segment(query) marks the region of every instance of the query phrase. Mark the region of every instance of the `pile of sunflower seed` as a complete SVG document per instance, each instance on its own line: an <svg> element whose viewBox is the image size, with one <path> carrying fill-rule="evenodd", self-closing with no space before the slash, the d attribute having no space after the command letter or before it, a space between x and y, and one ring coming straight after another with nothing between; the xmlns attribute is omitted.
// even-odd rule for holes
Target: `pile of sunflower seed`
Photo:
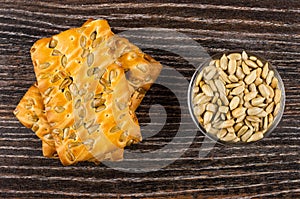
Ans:
<svg viewBox="0 0 300 199"><path fill-rule="evenodd" d="M199 122L207 132L213 135L222 141L229 142L253 142L262 139L272 124L281 107L281 88L273 70L269 66L268 62L264 62L255 56L250 56L244 51L241 53L235 53L223 54L220 59L215 59L211 61L198 73L193 86L192 99L194 115L196 116Z"/></svg>

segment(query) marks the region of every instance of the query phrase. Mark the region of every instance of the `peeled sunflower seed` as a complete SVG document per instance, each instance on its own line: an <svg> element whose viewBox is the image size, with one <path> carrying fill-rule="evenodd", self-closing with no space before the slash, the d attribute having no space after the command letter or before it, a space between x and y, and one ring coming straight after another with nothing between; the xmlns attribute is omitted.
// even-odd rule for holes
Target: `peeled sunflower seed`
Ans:
<svg viewBox="0 0 300 199"><path fill-rule="evenodd" d="M227 70L228 64L228 60L226 55L224 53L220 60L220 66L223 70Z"/></svg>
<svg viewBox="0 0 300 199"><path fill-rule="evenodd" d="M274 120L274 118L272 114L268 114L268 124L269 122L268 127L272 124L272 123Z"/></svg>
<svg viewBox="0 0 300 199"><path fill-rule="evenodd" d="M263 67L263 64L261 60L257 59L256 62L259 67Z"/></svg>
<svg viewBox="0 0 300 199"><path fill-rule="evenodd" d="M240 80L244 79L245 75L245 74L240 66L238 67L237 68L236 73L236 77Z"/></svg>
<svg viewBox="0 0 300 199"><path fill-rule="evenodd" d="M271 84L272 80L272 79L274 76L274 71L271 70L271 72L270 70L266 78L266 83L267 85Z"/></svg>
<svg viewBox="0 0 300 199"><path fill-rule="evenodd" d="M244 73L244 74L249 75L250 73L250 69L246 63L244 62L242 62L242 69Z"/></svg>
<svg viewBox="0 0 300 199"><path fill-rule="evenodd" d="M263 138L264 136L262 132L257 132L252 135L251 136L247 141L247 142L251 142L259 140Z"/></svg>
<svg viewBox="0 0 300 199"><path fill-rule="evenodd" d="M227 111L226 116L226 117L228 120L232 119L232 117L231 112Z"/></svg>
<svg viewBox="0 0 300 199"><path fill-rule="evenodd" d="M238 96L234 96L231 100L229 106L231 111L232 110L233 110L239 106L240 98Z"/></svg>
<svg viewBox="0 0 300 199"><path fill-rule="evenodd" d="M256 76L259 77L260 77L262 72L262 68L257 68L256 71Z"/></svg>
<svg viewBox="0 0 300 199"><path fill-rule="evenodd" d="M237 135L239 137L240 137L245 134L248 129L248 126L245 125L243 126L238 130Z"/></svg>
<svg viewBox="0 0 300 199"><path fill-rule="evenodd" d="M244 142L245 142L250 138L253 133L253 131L254 130L250 129L248 130L241 136L241 140Z"/></svg>
<svg viewBox="0 0 300 199"><path fill-rule="evenodd" d="M243 87L245 86L239 86L235 88L229 93L232 95L238 95L243 92L245 88Z"/></svg>
<svg viewBox="0 0 300 199"><path fill-rule="evenodd" d="M266 117L267 116L267 112L265 111L263 111L261 112L255 116L262 117Z"/></svg>
<svg viewBox="0 0 300 199"><path fill-rule="evenodd" d="M216 68L220 68L220 60L215 60L215 66Z"/></svg>
<svg viewBox="0 0 300 199"><path fill-rule="evenodd" d="M275 103L273 102L271 102L265 109L265 110L267 113L268 114L272 113L273 112Z"/></svg>
<svg viewBox="0 0 300 199"><path fill-rule="evenodd" d="M239 107L235 109L232 111L232 116L235 118L237 118L241 116L246 114L246 111L247 109L243 107Z"/></svg>
<svg viewBox="0 0 300 199"><path fill-rule="evenodd" d="M217 79L216 81L215 79L215 84L217 88L220 93L225 93L226 89L224 85L221 80Z"/></svg>
<svg viewBox="0 0 300 199"><path fill-rule="evenodd" d="M257 57L255 56L251 56L250 55L249 60L256 61L257 61Z"/></svg>
<svg viewBox="0 0 300 199"><path fill-rule="evenodd" d="M217 105L213 104L214 103L210 103L206 105L206 109L207 111L216 112L217 110Z"/></svg>
<svg viewBox="0 0 300 199"><path fill-rule="evenodd" d="M228 98L224 95L226 94L220 93L220 98L223 104L227 106L228 104L229 106L229 103Z"/></svg>
<svg viewBox="0 0 300 199"><path fill-rule="evenodd" d="M260 122L261 121L259 117L257 116L246 116L246 120L250 121L251 122Z"/></svg>
<svg viewBox="0 0 300 199"><path fill-rule="evenodd" d="M262 79L258 77L254 82L255 86L257 86L263 83L263 80Z"/></svg>
<svg viewBox="0 0 300 199"><path fill-rule="evenodd" d="M250 60L245 60L245 65L246 63L249 67L254 68L258 68L258 66L254 61Z"/></svg>
<svg viewBox="0 0 300 199"><path fill-rule="evenodd" d="M279 103L277 103L274 109L273 115L276 116L278 114L280 107L281 104Z"/></svg>
<svg viewBox="0 0 300 199"><path fill-rule="evenodd" d="M259 106L261 103L262 105L265 100L265 98L261 97L257 97L251 100L251 104L254 106Z"/></svg>
<svg viewBox="0 0 300 199"><path fill-rule="evenodd" d="M219 95L220 94L216 93L211 101L212 103L216 104L216 103L219 98Z"/></svg>
<svg viewBox="0 0 300 199"><path fill-rule="evenodd" d="M252 108L252 106L249 101L245 101L244 103L244 107L248 108Z"/></svg>
<svg viewBox="0 0 300 199"><path fill-rule="evenodd" d="M258 87L258 89L263 97L268 98L270 94L269 90L265 84L260 84Z"/></svg>
<svg viewBox="0 0 300 199"><path fill-rule="evenodd" d="M266 85L267 89L268 87L269 93L269 97L272 98L273 98L275 94L273 89L270 85Z"/></svg>
<svg viewBox="0 0 300 199"><path fill-rule="evenodd" d="M203 77L208 80L212 79L215 75L217 71L216 67L212 66L208 66L206 67L207 71L207 74Z"/></svg>
<svg viewBox="0 0 300 199"><path fill-rule="evenodd" d="M219 112L223 113L227 113L229 109L228 106L220 106L218 110L219 110Z"/></svg>
<svg viewBox="0 0 300 199"><path fill-rule="evenodd" d="M222 80L227 83L231 83L231 82L228 78L228 76L222 69L218 68L218 72L220 76L220 78L218 79Z"/></svg>
<svg viewBox="0 0 300 199"><path fill-rule="evenodd" d="M224 137L227 133L228 132L224 129L222 129L217 133L217 137L220 139Z"/></svg>
<svg viewBox="0 0 300 199"><path fill-rule="evenodd" d="M241 60L242 57L240 53L232 53L227 56L229 59L236 60Z"/></svg>
<svg viewBox="0 0 300 199"><path fill-rule="evenodd" d="M246 114L244 114L236 118L236 123L239 123L245 120Z"/></svg>
<svg viewBox="0 0 300 199"><path fill-rule="evenodd" d="M210 101L212 97L204 95L201 96L200 94L198 95L194 98L194 104L205 104Z"/></svg>
<svg viewBox="0 0 300 199"><path fill-rule="evenodd" d="M229 75L231 75L235 73L237 67L236 60L229 60L228 67L228 71Z"/></svg>
<svg viewBox="0 0 300 199"><path fill-rule="evenodd" d="M274 103L277 104L280 102L281 96L281 90L277 89L275 90L274 99Z"/></svg>
<svg viewBox="0 0 300 199"><path fill-rule="evenodd" d="M209 85L206 84L201 87L201 88L204 93L206 96L210 96L210 97L214 96L214 95L213 91Z"/></svg>
<svg viewBox="0 0 300 199"><path fill-rule="evenodd" d="M263 109L261 108L255 107L251 107L253 108L248 108L247 113L249 115L256 115L263 111Z"/></svg>
<svg viewBox="0 0 300 199"><path fill-rule="evenodd" d="M199 86L199 84L202 79L203 75L203 71L201 71L198 75L196 80L196 84L194 85Z"/></svg>
<svg viewBox="0 0 300 199"><path fill-rule="evenodd" d="M266 116L267 117L264 117L263 124L263 128L265 131L268 127L268 116Z"/></svg>
<svg viewBox="0 0 300 199"><path fill-rule="evenodd" d="M220 139L226 142L234 140L236 137L235 133L229 133L229 132L226 134L227 135Z"/></svg>
<svg viewBox="0 0 300 199"><path fill-rule="evenodd" d="M275 89L278 87L278 80L275 76L272 80L271 85L272 88Z"/></svg>
<svg viewBox="0 0 300 199"><path fill-rule="evenodd" d="M232 118L231 120L227 120L225 121L221 124L222 128L228 128L233 126L235 122Z"/></svg>
<svg viewBox="0 0 300 199"><path fill-rule="evenodd" d="M224 87L231 89L232 88L234 88L242 85L239 83L230 83L232 84L228 84Z"/></svg>
<svg viewBox="0 0 300 199"><path fill-rule="evenodd" d="M229 75L228 77L231 82L237 82L240 80L234 75Z"/></svg>
<svg viewBox="0 0 300 199"><path fill-rule="evenodd" d="M201 116L204 112L206 110L205 107L206 109L206 104L202 104L200 105L195 107L194 110L195 115Z"/></svg>
<svg viewBox="0 0 300 199"><path fill-rule="evenodd" d="M203 118L204 122L203 123L204 125L208 124L211 120L213 116L213 113L209 111L206 111L204 114Z"/></svg>
<svg viewBox="0 0 300 199"><path fill-rule="evenodd" d="M268 63L266 63L263 68L261 75L263 79L266 79L267 75L268 75L269 71Z"/></svg>
<svg viewBox="0 0 300 199"><path fill-rule="evenodd" d="M254 70L250 72L249 75L246 76L244 80L244 82L248 85L254 82L257 76L256 75L256 70Z"/></svg>
<svg viewBox="0 0 300 199"><path fill-rule="evenodd" d="M215 84L213 80L209 80L208 83L213 92L217 92L217 86L216 88Z"/></svg>
<svg viewBox="0 0 300 199"><path fill-rule="evenodd" d="M238 124L234 125L234 131L237 132L240 130L243 125L243 123L239 122L241 123L236 123Z"/></svg>
<svg viewBox="0 0 300 199"><path fill-rule="evenodd" d="M244 50L242 53L242 58L244 61L248 59L248 56L246 52Z"/></svg>

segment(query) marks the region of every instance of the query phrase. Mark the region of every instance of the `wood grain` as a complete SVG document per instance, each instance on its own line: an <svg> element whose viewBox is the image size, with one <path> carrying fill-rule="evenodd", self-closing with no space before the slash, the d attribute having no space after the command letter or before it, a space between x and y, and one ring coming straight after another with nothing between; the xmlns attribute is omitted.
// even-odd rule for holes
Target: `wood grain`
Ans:
<svg viewBox="0 0 300 199"><path fill-rule="evenodd" d="M0 145L0 197L25 198L37 197L54 198L154 198L176 198L300 198L300 138L299 134L300 104L299 92L300 78L300 4L299 0L283 1L261 1L205 0L198 3L188 0L179 2L169 1L144 1L140 3L103 1L99 2L74 0L56 1L24 1L0 0ZM199 158L199 148L206 143L202 134L197 132L192 144L185 150L185 142L195 134L195 127L188 114L181 115L181 111L186 113L187 107L180 107L174 93L158 85L154 86L147 95L137 113L141 124L146 125L150 122L149 109L152 104L158 103L164 106L168 116L164 128L157 134L129 149L144 152L154 151L170 144L176 133L182 117L184 118L185 136L176 137L174 144L178 150L164 151L174 162L168 166L157 171L145 173L131 173L115 170L102 164L81 163L75 166L63 167L58 160L43 158L41 151L41 144L37 137L29 130L24 128L11 113L20 99L35 80L29 50L33 43L39 38L51 36L69 28L79 26L89 18L104 18L108 20L114 32L118 33L142 27L169 28L185 34L192 38L212 54L226 50L245 49L266 57L278 70L284 82L286 91L286 106L283 118L271 136L256 144L248 146L226 147L217 144L204 158ZM195 68L178 55L155 49L143 49L164 65L176 69L189 81ZM167 84L175 82L165 69L159 78ZM145 164L154 165L163 159L144 159ZM178 92L185 93L186 87L178 85ZM138 163L140 159L126 159L125 161ZM180 45L180 38L172 38ZM183 155L178 158L175 157L183 151ZM161 39L158 35L150 39ZM155 116L160 119L159 112Z"/></svg>

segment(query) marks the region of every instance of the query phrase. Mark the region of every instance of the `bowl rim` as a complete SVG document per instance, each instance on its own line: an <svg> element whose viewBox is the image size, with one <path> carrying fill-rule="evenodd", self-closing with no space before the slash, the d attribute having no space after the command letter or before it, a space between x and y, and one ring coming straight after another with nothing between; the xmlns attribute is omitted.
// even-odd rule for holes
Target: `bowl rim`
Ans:
<svg viewBox="0 0 300 199"><path fill-rule="evenodd" d="M252 52L241 49L236 49L238 50L230 50L213 54L202 62L195 71L190 81L187 94L188 108L193 121L203 135L206 136L213 141L219 144L230 147L231 146L238 146L251 145L259 142L270 136L270 135L278 125L281 120L282 119L285 107L285 99L286 101L285 89L283 81L278 71L277 70L270 61L267 60L263 57L262 56ZM234 53L240 53L240 54L244 51L246 52L248 56L254 56L256 57L264 63L268 62L268 68L274 71L274 75L278 80L278 87L281 91L280 108L277 114L274 118L272 124L267 130L264 134L263 138L253 142L229 142L223 141L219 139L214 135L206 131L204 128L197 119L193 109L193 105L192 101L193 97L193 90L196 78L197 78L199 73L203 70L203 68L209 64L209 62L217 58L219 59L224 54L229 55L227 54Z"/></svg>

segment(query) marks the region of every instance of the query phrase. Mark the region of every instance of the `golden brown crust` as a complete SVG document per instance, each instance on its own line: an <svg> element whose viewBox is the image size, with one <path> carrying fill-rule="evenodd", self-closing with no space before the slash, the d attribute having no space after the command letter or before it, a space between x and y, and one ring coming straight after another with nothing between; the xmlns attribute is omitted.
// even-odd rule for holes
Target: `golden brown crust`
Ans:
<svg viewBox="0 0 300 199"><path fill-rule="evenodd" d="M94 26L89 23L87 27L79 29L72 29L59 34L49 39L43 39L36 42L32 49L32 58L38 82L39 89L43 96L47 118L52 130L52 136L54 137L57 151L62 163L66 165L90 159L94 156L100 161L106 157L111 152L124 147L129 139L133 139L137 141L141 139L139 127L133 120L133 113L129 114L129 106L130 94L123 70L114 63L114 59L115 51L111 51L111 47L109 44L112 34L106 21L97 21ZM116 116L120 115L117 109L113 109L112 104L117 102L118 98L124 98L125 111L121 112L125 115L123 119L127 125L119 126ZM123 86L122 93L117 93L113 90L119 85ZM119 142L121 135L123 136L122 142ZM100 99L94 97L101 95ZM95 43L98 39L101 43ZM50 93L46 92L51 89Z"/></svg>
<svg viewBox="0 0 300 199"><path fill-rule="evenodd" d="M123 148L129 143L141 141L139 126L134 111L140 103L146 92L157 77L161 69L161 65L149 56L145 54L127 40L119 37L112 33L108 24L105 20L89 20L81 27L68 30L49 38L45 38L36 42L30 50L39 87L34 89L37 94L31 96L41 105L46 107L41 107L41 125L50 127L44 132L52 136L52 146L43 140L43 151L45 156L54 156L56 150L61 161L65 165L87 160L97 162L105 159L112 160L119 160L123 158ZM22 119L24 125L28 127L28 120ZM23 106L24 102L22 100L18 106ZM21 113L20 117L25 117Z"/></svg>
<svg viewBox="0 0 300 199"><path fill-rule="evenodd" d="M42 141L43 143L43 152L44 156L49 157L55 157L56 153L54 141L52 136L50 132L50 127L47 120L46 116L44 113L44 107L41 95L36 85L32 85L23 97L16 108L14 112L16 116L23 125L28 128L31 128Z"/></svg>

